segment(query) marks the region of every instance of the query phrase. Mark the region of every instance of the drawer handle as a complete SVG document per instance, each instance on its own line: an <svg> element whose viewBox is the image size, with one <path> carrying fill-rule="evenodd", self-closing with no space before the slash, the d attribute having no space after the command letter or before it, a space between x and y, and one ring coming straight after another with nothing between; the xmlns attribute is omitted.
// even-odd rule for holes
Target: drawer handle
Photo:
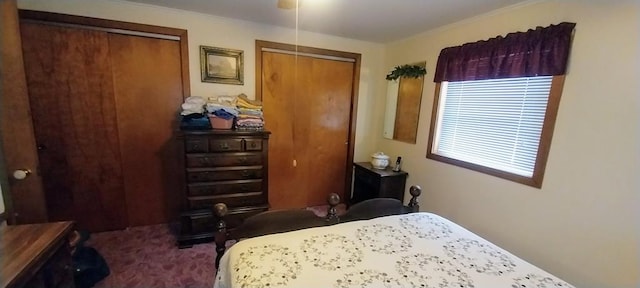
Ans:
<svg viewBox="0 0 640 288"><path fill-rule="evenodd" d="M249 186L243 185L242 187L241 185L239 190L242 192L249 192L251 190Z"/></svg>
<svg viewBox="0 0 640 288"><path fill-rule="evenodd" d="M206 157L203 157L199 158L201 164L208 164L214 161L216 159L214 158Z"/></svg>
<svg viewBox="0 0 640 288"><path fill-rule="evenodd" d="M254 148L258 146L257 145L255 142L252 142L250 146L252 147L250 148Z"/></svg>
<svg viewBox="0 0 640 288"><path fill-rule="evenodd" d="M238 160L239 164L246 164L248 162L248 158L246 157L240 157Z"/></svg>
<svg viewBox="0 0 640 288"><path fill-rule="evenodd" d="M227 143L225 142L223 143L222 143L218 146L222 149L225 150L229 149L229 147Z"/></svg>
<svg viewBox="0 0 640 288"><path fill-rule="evenodd" d="M243 170L241 174L243 178L244 177L246 178L252 176L253 174L252 172L247 170Z"/></svg>

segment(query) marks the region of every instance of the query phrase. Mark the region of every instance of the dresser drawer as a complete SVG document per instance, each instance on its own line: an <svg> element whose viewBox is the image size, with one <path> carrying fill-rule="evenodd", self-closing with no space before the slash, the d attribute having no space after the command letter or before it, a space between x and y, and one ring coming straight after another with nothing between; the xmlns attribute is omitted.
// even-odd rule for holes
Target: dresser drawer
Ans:
<svg viewBox="0 0 640 288"><path fill-rule="evenodd" d="M262 139L256 139L248 138L250 139L245 139L245 150L248 151L261 151L262 149Z"/></svg>
<svg viewBox="0 0 640 288"><path fill-rule="evenodd" d="M225 153L223 154L193 154L187 155L186 164L187 162L187 167L205 167L228 166L247 166L262 165L262 153Z"/></svg>
<svg viewBox="0 0 640 288"><path fill-rule="evenodd" d="M247 167L214 168L191 168L187 169L187 180L189 183L198 182L219 181L226 180L257 179L262 178L263 173L262 166L249 166Z"/></svg>
<svg viewBox="0 0 640 288"><path fill-rule="evenodd" d="M192 209L201 209L206 208L211 209L217 203L225 203L229 207L235 207L257 205L263 204L265 201L265 195L261 192L236 193L232 194L228 194L209 196L194 196L188 197L189 207Z"/></svg>
<svg viewBox="0 0 640 288"><path fill-rule="evenodd" d="M196 183L188 185L188 196L207 196L223 194L241 193L252 192L257 192L262 191L263 186L262 180L258 179L259 180L240 180L226 181L203 183Z"/></svg>
<svg viewBox="0 0 640 288"><path fill-rule="evenodd" d="M231 138L227 139L209 139L209 152L223 152L238 151L242 151L243 147L242 148L243 139L237 138Z"/></svg>
<svg viewBox="0 0 640 288"><path fill-rule="evenodd" d="M187 138L185 141L185 151L188 153L205 153L209 151L209 140L206 138Z"/></svg>

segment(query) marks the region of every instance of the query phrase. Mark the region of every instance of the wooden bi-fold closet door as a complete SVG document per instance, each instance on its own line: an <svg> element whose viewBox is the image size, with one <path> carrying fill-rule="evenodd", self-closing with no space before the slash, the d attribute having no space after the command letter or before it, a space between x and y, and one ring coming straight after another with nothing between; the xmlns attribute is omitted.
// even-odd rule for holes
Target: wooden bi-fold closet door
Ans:
<svg viewBox="0 0 640 288"><path fill-rule="evenodd" d="M131 226L164 223L175 217L178 210L176 196L180 188L178 148L172 138L178 109L183 98L180 43L176 41L131 35L114 34L107 31L28 21L21 21L22 42L29 97L40 164L38 171L42 178L49 220L75 220L79 228L94 231L116 230Z"/></svg>
<svg viewBox="0 0 640 288"><path fill-rule="evenodd" d="M350 150L353 94L355 89L354 78L356 71L356 62L342 59L318 57L310 54L298 55L276 51L261 51L261 72L262 76L261 91L266 128L272 132L270 140L269 180L270 204L272 209L289 208L297 208L325 204L328 194L334 192L343 197L347 194L350 180L349 174Z"/></svg>

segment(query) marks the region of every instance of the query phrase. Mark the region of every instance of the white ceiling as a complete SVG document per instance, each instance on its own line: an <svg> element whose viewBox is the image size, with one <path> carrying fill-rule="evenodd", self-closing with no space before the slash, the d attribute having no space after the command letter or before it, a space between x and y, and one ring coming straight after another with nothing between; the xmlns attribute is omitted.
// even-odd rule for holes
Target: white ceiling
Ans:
<svg viewBox="0 0 640 288"><path fill-rule="evenodd" d="M384 43L401 39L448 24L528 0L298 0L302 1L298 16L298 29L303 30L373 42ZM294 28L296 27L296 9L286 10L277 8L277 0L128 0L131 1L173 8L273 25Z"/></svg>

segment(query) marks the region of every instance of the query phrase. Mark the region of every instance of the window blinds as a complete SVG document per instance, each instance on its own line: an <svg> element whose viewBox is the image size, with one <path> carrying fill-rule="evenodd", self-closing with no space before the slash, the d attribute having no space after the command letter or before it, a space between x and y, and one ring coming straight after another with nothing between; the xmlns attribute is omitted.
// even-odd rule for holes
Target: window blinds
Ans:
<svg viewBox="0 0 640 288"><path fill-rule="evenodd" d="M528 177L532 177L535 164L552 80L553 76L512 78L454 82L442 82L436 134L432 153L443 156Z"/></svg>

